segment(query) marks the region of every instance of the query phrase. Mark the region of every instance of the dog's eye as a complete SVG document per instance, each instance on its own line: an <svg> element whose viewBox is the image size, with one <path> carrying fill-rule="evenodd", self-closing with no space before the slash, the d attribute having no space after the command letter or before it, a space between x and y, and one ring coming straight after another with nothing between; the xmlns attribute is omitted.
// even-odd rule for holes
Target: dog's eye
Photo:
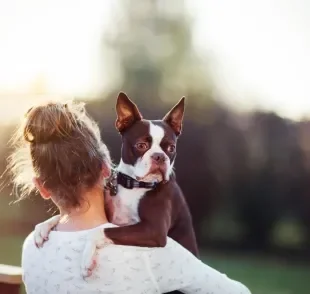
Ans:
<svg viewBox="0 0 310 294"><path fill-rule="evenodd" d="M168 146L167 151L172 153L173 152L174 152L176 147L174 147L176 146L172 144Z"/></svg>
<svg viewBox="0 0 310 294"><path fill-rule="evenodd" d="M148 144L143 142L140 142L135 145L136 149L143 151L144 150L148 149Z"/></svg>

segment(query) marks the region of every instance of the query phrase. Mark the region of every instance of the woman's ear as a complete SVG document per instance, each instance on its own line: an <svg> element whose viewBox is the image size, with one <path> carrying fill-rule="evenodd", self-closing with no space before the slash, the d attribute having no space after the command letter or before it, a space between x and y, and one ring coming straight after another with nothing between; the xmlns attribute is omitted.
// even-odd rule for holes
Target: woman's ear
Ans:
<svg viewBox="0 0 310 294"><path fill-rule="evenodd" d="M105 178L105 179L110 177L111 173L111 166L106 163L103 163L102 166L102 177Z"/></svg>
<svg viewBox="0 0 310 294"><path fill-rule="evenodd" d="M48 190L44 188L44 187L41 181L37 178L33 178L33 182L36 187L38 190L43 199L50 199L51 197L51 196Z"/></svg>

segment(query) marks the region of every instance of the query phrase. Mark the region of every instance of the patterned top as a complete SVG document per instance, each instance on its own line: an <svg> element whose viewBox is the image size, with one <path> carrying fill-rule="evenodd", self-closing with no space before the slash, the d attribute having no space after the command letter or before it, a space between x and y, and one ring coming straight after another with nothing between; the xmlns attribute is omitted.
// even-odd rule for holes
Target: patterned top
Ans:
<svg viewBox="0 0 310 294"><path fill-rule="evenodd" d="M240 283L233 280L204 264L176 242L169 238L165 248L148 248L128 246L110 245L97 251L97 266L91 277L83 279L81 275L80 266L83 251L88 235L94 230L115 226L111 224L105 224L99 227L89 230L70 232L52 231L48 240L40 250L35 246L32 232L26 239L23 246L22 257L23 279L28 294L140 294L164 293L178 289L184 293L213 294L250 294L249 290Z"/></svg>

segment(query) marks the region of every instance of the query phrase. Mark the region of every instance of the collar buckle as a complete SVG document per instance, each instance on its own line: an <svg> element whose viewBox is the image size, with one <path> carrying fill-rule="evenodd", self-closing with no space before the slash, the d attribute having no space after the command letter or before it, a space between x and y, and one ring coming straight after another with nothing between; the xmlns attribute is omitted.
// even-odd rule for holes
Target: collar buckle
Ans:
<svg viewBox="0 0 310 294"><path fill-rule="evenodd" d="M135 188L134 187L134 183L132 179L131 178L127 178L126 181L126 188L131 189Z"/></svg>

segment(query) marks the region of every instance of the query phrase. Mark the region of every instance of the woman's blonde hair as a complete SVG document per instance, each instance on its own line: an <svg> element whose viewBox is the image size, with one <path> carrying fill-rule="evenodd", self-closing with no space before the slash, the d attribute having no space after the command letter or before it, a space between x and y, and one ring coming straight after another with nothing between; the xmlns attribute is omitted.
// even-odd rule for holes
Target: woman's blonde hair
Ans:
<svg viewBox="0 0 310 294"><path fill-rule="evenodd" d="M9 158L9 168L13 176L13 181L15 185L21 193L19 199L26 198L34 189L33 178L39 179L45 189L51 192L55 198L59 206L70 208L81 206L81 193L86 189L91 188L98 183L102 172L103 164L110 169L111 163L109 152L106 146L101 140L100 132L98 126L87 114L83 103L77 103L71 102L66 104L50 102L44 105L36 106L28 110L22 123L13 138L14 151Z"/></svg>

